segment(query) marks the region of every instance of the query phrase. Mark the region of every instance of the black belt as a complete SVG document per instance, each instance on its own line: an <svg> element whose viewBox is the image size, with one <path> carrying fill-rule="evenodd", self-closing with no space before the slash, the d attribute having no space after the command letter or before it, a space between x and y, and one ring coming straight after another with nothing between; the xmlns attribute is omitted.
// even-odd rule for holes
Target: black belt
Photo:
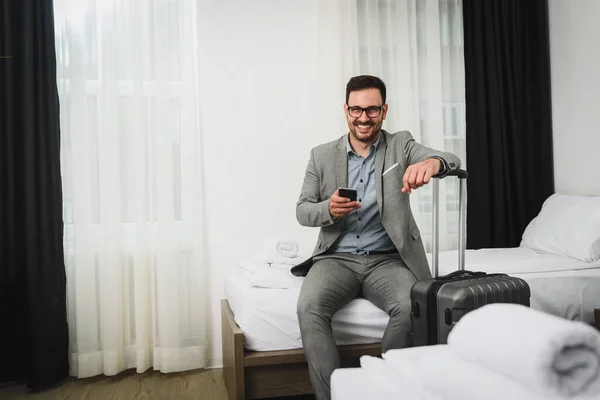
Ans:
<svg viewBox="0 0 600 400"><path fill-rule="evenodd" d="M395 248L394 250L380 251L365 251L364 255L385 255L398 254L398 252Z"/></svg>

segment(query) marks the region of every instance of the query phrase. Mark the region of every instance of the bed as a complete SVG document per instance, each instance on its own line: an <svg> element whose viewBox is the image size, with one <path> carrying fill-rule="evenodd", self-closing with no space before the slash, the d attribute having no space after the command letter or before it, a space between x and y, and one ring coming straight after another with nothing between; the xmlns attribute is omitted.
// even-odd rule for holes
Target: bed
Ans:
<svg viewBox="0 0 600 400"><path fill-rule="evenodd" d="M261 351L249 350L243 345L247 336L237 323L227 300L223 299L221 303L223 356L223 375L229 400L276 398L287 396L303 395L312 393L306 361L302 348L283 350ZM381 356L381 346L377 343L371 344L345 345L340 346L340 353L343 367L358 367L360 357L364 355Z"/></svg>
<svg viewBox="0 0 600 400"><path fill-rule="evenodd" d="M293 288L285 289L259 288L250 286L241 270L234 268L227 274L225 288L226 299L221 300L224 378L229 399L257 399L308 394L312 393L306 362L303 351L296 314L296 305L301 283ZM333 320L333 332L345 367L359 366L359 357L365 355L377 356L381 354L380 340L388 320L387 315L364 299L359 298L354 300L336 314Z"/></svg>
<svg viewBox="0 0 600 400"><path fill-rule="evenodd" d="M587 198L554 194L544 204L540 213L529 225L524 233L521 245L515 248L470 250L466 252L466 265L469 270L509 274L525 279L531 287L531 307L566 319L594 324L594 309L600 308L600 235L598 231L600 218L600 197L593 198L595 203ZM232 268L227 275L225 286L225 298L222 302L222 330L224 377L229 399L255 399L307 394L312 393L296 315L296 303L302 282L300 277L292 287L285 289L270 289L251 287L237 268ZM387 315L364 299L358 298L340 310L333 318L333 332L341 353L344 366L358 366L361 355L381 355L380 342L388 320ZM440 274L446 274L455 270L458 256L456 251L440 252L439 262ZM580 224L573 228L574 220Z"/></svg>

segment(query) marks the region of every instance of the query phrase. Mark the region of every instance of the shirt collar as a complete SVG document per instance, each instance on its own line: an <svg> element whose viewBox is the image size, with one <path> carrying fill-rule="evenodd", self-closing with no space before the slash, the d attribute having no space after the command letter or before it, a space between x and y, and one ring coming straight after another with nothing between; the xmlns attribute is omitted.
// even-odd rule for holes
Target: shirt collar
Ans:
<svg viewBox="0 0 600 400"><path fill-rule="evenodd" d="M377 140L370 146L370 152L374 150L376 151L380 142L382 133L381 130ZM346 138L346 146L347 152L348 154L352 153L356 154L352 148L350 143L349 136L352 133L349 133Z"/></svg>

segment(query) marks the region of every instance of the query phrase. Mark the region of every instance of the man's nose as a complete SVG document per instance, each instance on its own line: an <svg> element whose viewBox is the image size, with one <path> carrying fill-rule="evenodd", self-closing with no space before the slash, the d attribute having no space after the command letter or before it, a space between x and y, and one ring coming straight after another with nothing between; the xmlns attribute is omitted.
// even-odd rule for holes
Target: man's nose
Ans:
<svg viewBox="0 0 600 400"><path fill-rule="evenodd" d="M364 109L361 115L358 119L361 122L367 122L369 121L369 117L368 117L366 109L365 111Z"/></svg>

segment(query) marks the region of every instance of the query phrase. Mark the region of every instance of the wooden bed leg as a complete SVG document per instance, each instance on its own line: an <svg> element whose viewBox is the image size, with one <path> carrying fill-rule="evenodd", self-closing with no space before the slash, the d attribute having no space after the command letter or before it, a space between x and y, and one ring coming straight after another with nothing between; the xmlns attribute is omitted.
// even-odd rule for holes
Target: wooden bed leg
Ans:
<svg viewBox="0 0 600 400"><path fill-rule="evenodd" d="M235 322L233 313L226 299L222 299L221 304L222 328L222 347L223 369L223 375L229 400L245 400L244 365L244 355L243 334L241 330Z"/></svg>

